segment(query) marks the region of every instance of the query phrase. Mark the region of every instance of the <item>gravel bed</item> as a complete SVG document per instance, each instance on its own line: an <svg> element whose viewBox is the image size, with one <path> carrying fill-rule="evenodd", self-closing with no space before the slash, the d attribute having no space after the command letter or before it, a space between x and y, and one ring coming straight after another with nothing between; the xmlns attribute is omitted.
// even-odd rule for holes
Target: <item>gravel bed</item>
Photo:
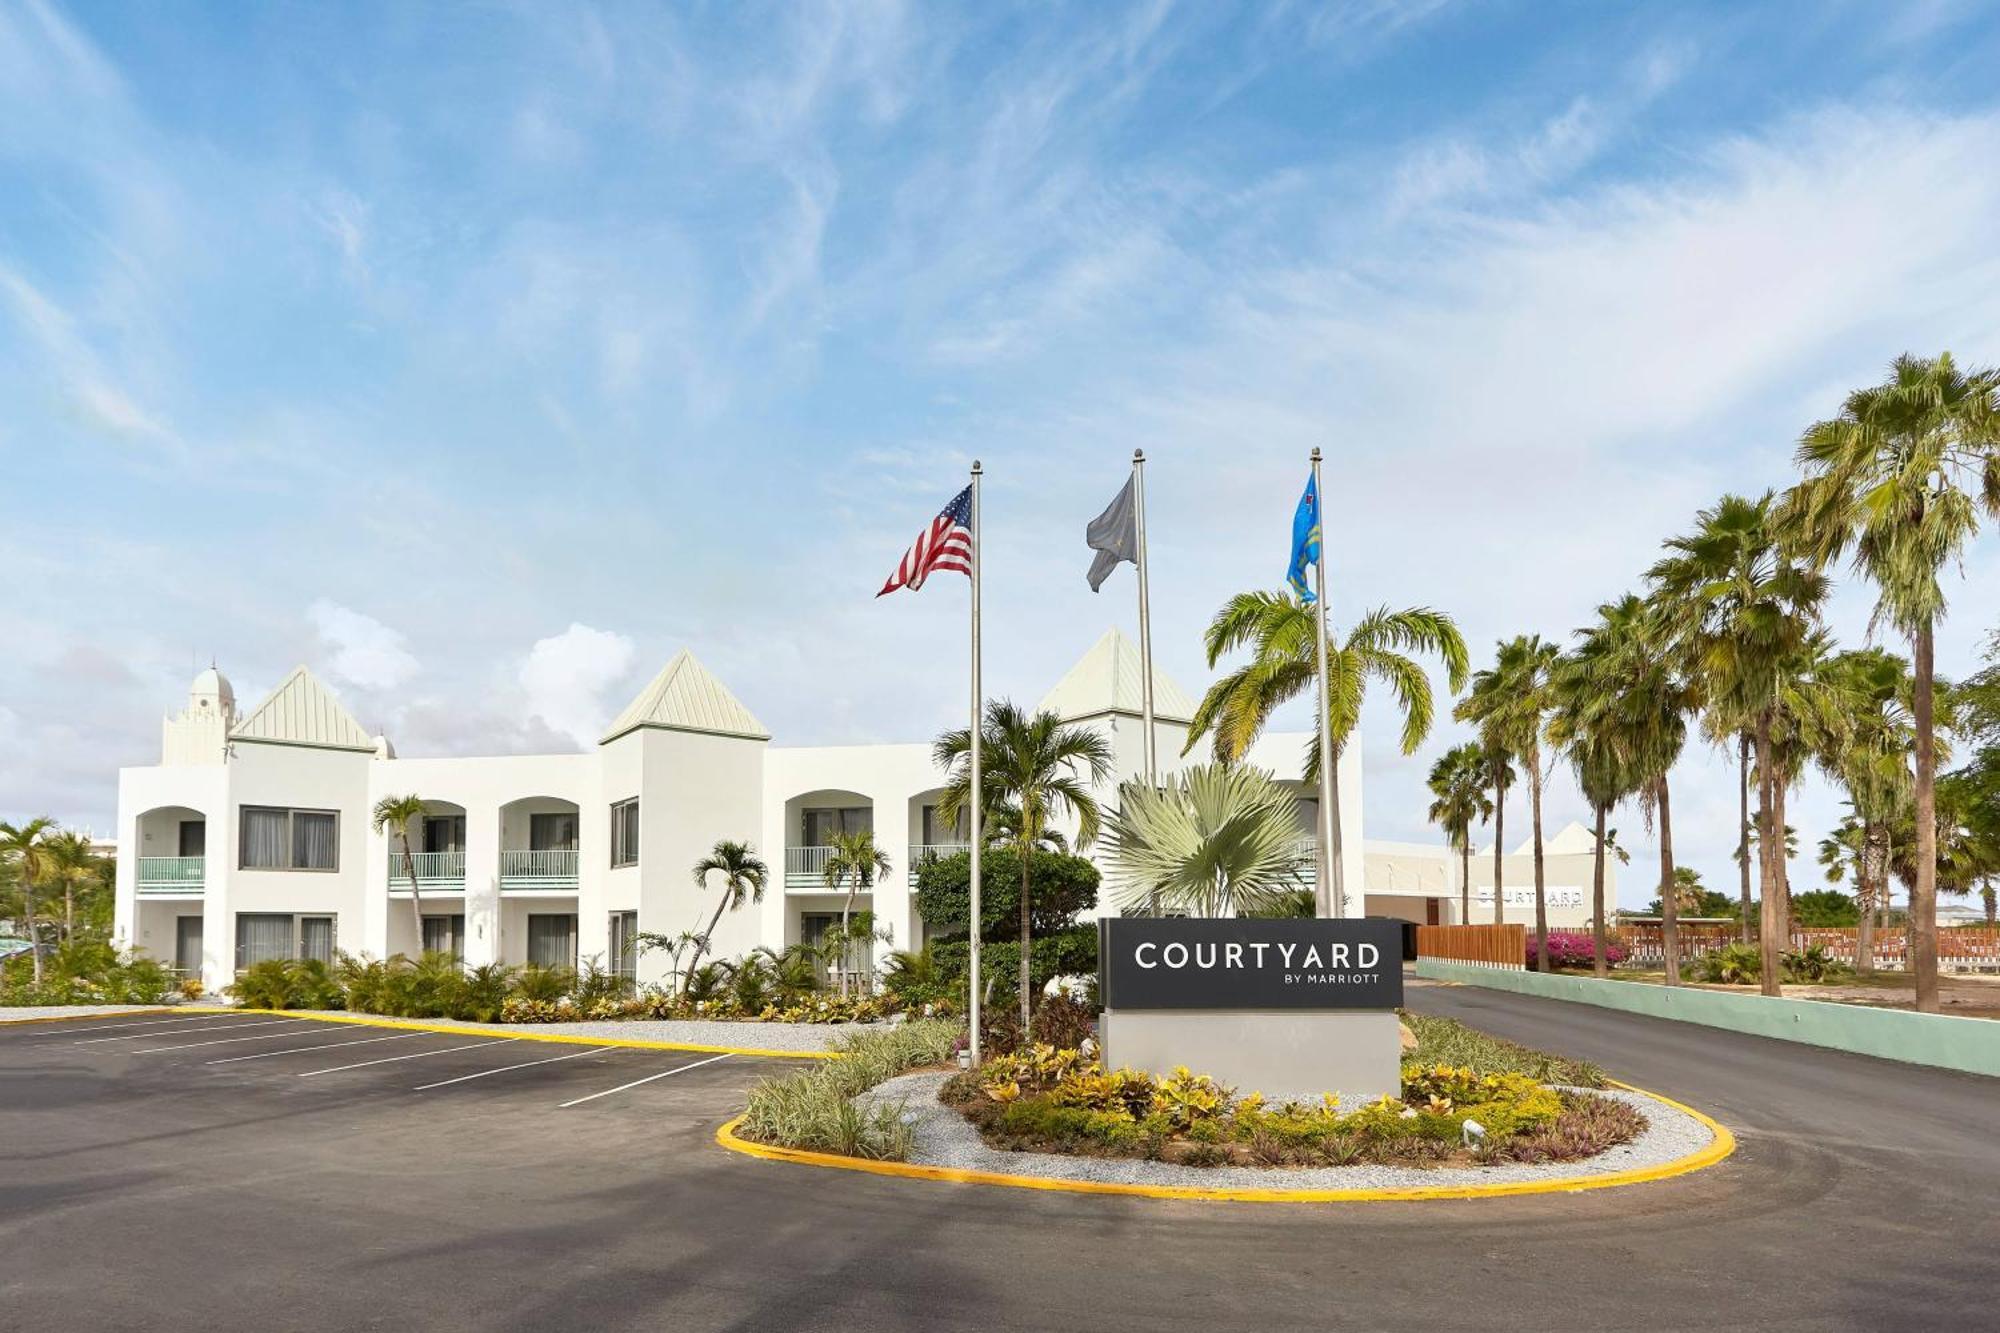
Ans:
<svg viewBox="0 0 2000 1333"><path fill-rule="evenodd" d="M795 1024L772 1022L704 1020L658 1020L642 1019L542 1023L480 1023L448 1019L406 1020L386 1018L382 1021L420 1021L516 1036L543 1034L635 1041L653 1041L785 1051L814 1052L830 1050L835 1038L849 1033L886 1030L887 1023L852 1024ZM331 1011L342 1015L361 1018L378 1016Z"/></svg>
<svg viewBox="0 0 2000 1333"><path fill-rule="evenodd" d="M165 1003L154 1005L64 1005L0 1007L0 1021L12 1021L83 1016L112 1016L128 1013L141 1013L171 1007Z"/></svg>
<svg viewBox="0 0 2000 1333"><path fill-rule="evenodd" d="M1696 1118L1639 1094L1616 1089L1589 1090L1596 1094L1633 1104L1646 1116L1650 1127L1631 1142L1578 1162L1423 1168L1366 1164L1312 1168L1196 1167L1137 1159L1101 1158L997 1150L987 1145L971 1122L937 1098L950 1073L926 1072L895 1077L862 1095L862 1103L903 1102L914 1132L913 1163L1007 1174L1041 1176L1082 1181L1235 1189L1369 1189L1501 1184L1609 1174L1661 1165L1706 1148L1713 1133Z"/></svg>

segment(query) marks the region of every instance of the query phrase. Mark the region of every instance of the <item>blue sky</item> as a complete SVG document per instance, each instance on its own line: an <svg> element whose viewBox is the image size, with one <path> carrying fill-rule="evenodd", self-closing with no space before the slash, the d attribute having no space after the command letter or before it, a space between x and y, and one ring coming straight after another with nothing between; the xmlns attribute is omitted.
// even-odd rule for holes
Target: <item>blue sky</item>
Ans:
<svg viewBox="0 0 2000 1333"><path fill-rule="evenodd" d="M1720 492L1783 484L1798 431L1905 349L2000 361L1999 16L1978 4L1599 5L1370 0L1319 5L58 6L0 0L0 447L12 501L1 511L0 809L110 826L116 766L155 759L158 719L212 655L250 699L303 659L408 754L575 748L678 646L692 646L785 741L921 739L959 718L961 589L873 601L901 549L981 457L987 465L989 682L1033 700L1108 623L1133 623L1129 573L1090 595L1080 528L1115 491L1133 446L1149 451L1157 652L1190 690L1207 684L1197 630L1229 591L1278 584L1306 450L1325 447L1335 608L1425 602L1453 612L1482 654L1502 634L1567 635ZM1727 768L1700 752L1684 764L1677 843L1711 880L1727 883L1734 793ZM1370 834L1424 839L1422 756L1403 759L1379 708L1365 732ZM1993 541L1969 558L1939 663L1960 672L2000 615ZM1818 786L1798 801L1808 844L1838 809ZM1850 589L1833 619L1858 640L1869 602ZM1559 779L1551 821L1582 812Z"/></svg>

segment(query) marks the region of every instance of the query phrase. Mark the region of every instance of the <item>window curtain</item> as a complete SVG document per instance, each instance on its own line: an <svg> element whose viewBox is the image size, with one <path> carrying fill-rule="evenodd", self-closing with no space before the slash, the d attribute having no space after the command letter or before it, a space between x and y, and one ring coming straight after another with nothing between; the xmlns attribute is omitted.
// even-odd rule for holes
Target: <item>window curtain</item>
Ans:
<svg viewBox="0 0 2000 1333"><path fill-rule="evenodd" d="M530 963L548 968L574 968L576 962L577 932L577 917L573 914L530 914L528 918L528 959Z"/></svg>
<svg viewBox="0 0 2000 1333"><path fill-rule="evenodd" d="M287 811L246 808L242 812L242 852L241 863L245 868L282 869L289 864L287 855L288 815Z"/></svg>
<svg viewBox="0 0 2000 1333"><path fill-rule="evenodd" d="M337 867L335 843L336 817L330 813L295 812L292 816L293 867L299 869L332 870Z"/></svg>
<svg viewBox="0 0 2000 1333"><path fill-rule="evenodd" d="M237 947L239 968L246 968L270 959L290 959L293 955L293 917L287 914L257 914L243 913L237 915Z"/></svg>
<svg viewBox="0 0 2000 1333"><path fill-rule="evenodd" d="M639 808L637 800L622 803L614 808L613 846L613 865L629 865L637 862L639 854Z"/></svg>
<svg viewBox="0 0 2000 1333"><path fill-rule="evenodd" d="M425 916L423 920L422 949L426 952L445 952L462 959L462 943L464 931L464 918L462 914Z"/></svg>
<svg viewBox="0 0 2000 1333"><path fill-rule="evenodd" d="M434 853L462 852L464 848L465 830L465 816L440 816L425 816L423 825L422 848L425 852Z"/></svg>
<svg viewBox="0 0 2000 1333"><path fill-rule="evenodd" d="M571 813L538 813L530 815L530 836L529 845L531 850L576 850L578 845L578 817Z"/></svg>
<svg viewBox="0 0 2000 1333"><path fill-rule="evenodd" d="M332 964L335 954L334 918L325 916L301 917L300 924L300 957Z"/></svg>

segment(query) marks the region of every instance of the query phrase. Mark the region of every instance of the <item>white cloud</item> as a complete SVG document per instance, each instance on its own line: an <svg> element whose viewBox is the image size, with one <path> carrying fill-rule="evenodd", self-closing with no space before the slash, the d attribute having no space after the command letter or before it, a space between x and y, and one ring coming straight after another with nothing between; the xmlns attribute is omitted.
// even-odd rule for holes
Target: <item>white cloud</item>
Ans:
<svg viewBox="0 0 2000 1333"><path fill-rule="evenodd" d="M561 634L536 641L520 668L518 678L525 696L529 717L585 746L594 743L613 712L605 693L630 673L637 650L632 640L622 634L573 623Z"/></svg>
<svg viewBox="0 0 2000 1333"><path fill-rule="evenodd" d="M419 661L408 651L404 635L374 618L322 598L308 608L307 617L330 654L324 664L329 675L368 692L394 690L418 673Z"/></svg>

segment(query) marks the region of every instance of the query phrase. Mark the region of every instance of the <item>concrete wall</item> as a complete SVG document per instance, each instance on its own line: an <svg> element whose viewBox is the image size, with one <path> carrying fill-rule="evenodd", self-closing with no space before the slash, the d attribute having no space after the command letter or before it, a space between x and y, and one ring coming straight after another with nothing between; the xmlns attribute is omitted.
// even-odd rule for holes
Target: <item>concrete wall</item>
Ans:
<svg viewBox="0 0 2000 1333"><path fill-rule="evenodd" d="M1706 990L1488 968L1421 958L1417 965L1418 976L1581 1003L1904 1062L2000 1077L2000 1021Z"/></svg>

